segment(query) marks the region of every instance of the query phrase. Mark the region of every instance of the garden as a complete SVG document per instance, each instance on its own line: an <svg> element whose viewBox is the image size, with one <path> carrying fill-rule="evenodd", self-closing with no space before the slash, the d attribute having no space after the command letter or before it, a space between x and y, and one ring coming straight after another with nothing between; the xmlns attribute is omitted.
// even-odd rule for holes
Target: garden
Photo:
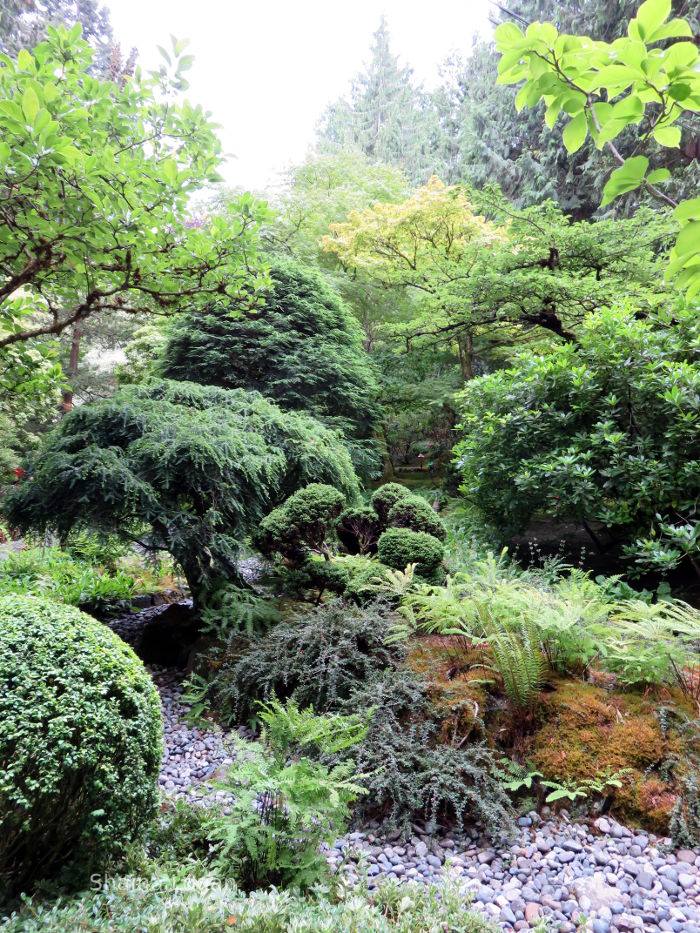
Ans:
<svg viewBox="0 0 700 933"><path fill-rule="evenodd" d="M700 196L700 6L695 0L606 3L509 0L493 5L494 35L444 66L439 87L427 92L393 54L384 17L350 95L328 105L308 156L265 193L234 191L223 182L224 155L211 114L188 100L188 73L197 63L173 37L153 72L122 56L105 7L34 1L4 5L0 24L0 372L0 931L337 931L607 933L700 931Z"/></svg>

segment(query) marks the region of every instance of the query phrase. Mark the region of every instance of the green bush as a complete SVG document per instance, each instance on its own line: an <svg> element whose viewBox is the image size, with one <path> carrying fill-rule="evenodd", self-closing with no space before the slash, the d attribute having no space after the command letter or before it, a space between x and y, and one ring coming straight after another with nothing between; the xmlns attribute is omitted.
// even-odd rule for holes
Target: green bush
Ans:
<svg viewBox="0 0 700 933"><path fill-rule="evenodd" d="M430 581L436 581L442 578L441 566L444 553L444 546L438 539L429 534L404 528L389 528L381 536L378 543L378 557L381 562L396 570L404 570L408 564L416 564L416 573Z"/></svg>
<svg viewBox="0 0 700 933"><path fill-rule="evenodd" d="M215 660L211 689L213 701L226 721L237 723L255 717L257 700L266 700L275 695L282 699L293 697L301 706L312 705L318 710L326 710L346 698L377 669L392 666L403 657L403 648L389 649L384 642L391 628L391 614L384 604L375 602L360 608L335 600L319 607L311 612L279 624L265 636L254 638L247 642L231 641Z"/></svg>
<svg viewBox="0 0 700 933"><path fill-rule="evenodd" d="M313 483L297 491L279 507L275 509L263 519L253 535L253 543L266 555L278 553L294 563L302 562L308 549L329 556L330 552L327 541L335 520L340 514L346 503L345 495L330 485Z"/></svg>
<svg viewBox="0 0 700 933"><path fill-rule="evenodd" d="M460 396L463 438L455 449L462 471L464 492L499 528L503 539L524 528L536 512L586 525L593 533L591 523L600 521L640 568L667 571L686 561L700 573L697 504L700 493L700 435L698 419L700 316L696 307L679 307L637 316L633 307L624 306L590 315L578 332L579 341L555 345L536 355L523 351L511 367L470 381Z"/></svg>
<svg viewBox="0 0 700 933"><path fill-rule="evenodd" d="M480 821L489 836L497 840L508 835L513 825L511 804L497 777L493 755L486 746L472 742L461 747L442 743L435 709L430 701L428 681L406 669L378 672L359 687L344 705L347 710L362 714L373 708L377 711L370 720L366 737L349 752L360 773L368 774L366 785L369 794L356 802L355 813L360 819L381 818L386 830L397 829L410 835L412 821L419 817L434 821L442 818L462 820L472 818Z"/></svg>
<svg viewBox="0 0 700 933"><path fill-rule="evenodd" d="M24 596L7 596L0 598L0 846L0 899L28 890L39 880L71 875L81 879L124 851L126 845L142 833L153 815L157 800L162 741L159 695L145 670L130 648L104 626L75 608Z"/></svg>
<svg viewBox="0 0 700 933"><path fill-rule="evenodd" d="M393 505L388 514L387 524L391 527L407 528L429 534L443 542L446 537L446 530L443 522L426 500L415 494L408 497L400 499Z"/></svg>
<svg viewBox="0 0 700 933"><path fill-rule="evenodd" d="M379 517L381 523L384 528L387 526L389 513L394 506L400 501L410 498L412 495L408 489L400 484L396 483L386 483L378 488L373 494L371 500L372 507Z"/></svg>

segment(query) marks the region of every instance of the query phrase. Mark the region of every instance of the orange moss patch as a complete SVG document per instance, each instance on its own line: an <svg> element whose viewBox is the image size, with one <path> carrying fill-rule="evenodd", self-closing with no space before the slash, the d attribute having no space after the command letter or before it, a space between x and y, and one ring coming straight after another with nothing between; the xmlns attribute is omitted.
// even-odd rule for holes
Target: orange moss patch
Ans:
<svg viewBox="0 0 700 933"><path fill-rule="evenodd" d="M408 667L426 677L430 683L429 696L432 705L441 724L441 739L447 742L470 735L474 730L478 720L483 714L487 701L486 680L490 678L490 673L477 665L481 657L476 649L469 650L452 639L420 639L411 647L406 662Z"/></svg>
<svg viewBox="0 0 700 933"><path fill-rule="evenodd" d="M655 714L653 697L636 694L618 694L584 683L557 681L553 692L542 695L538 713L539 727L529 739L526 753L528 758L547 778L577 782L631 769L620 778L624 786L616 791L613 809L623 820L640 823L657 831L665 831L675 798L672 787L657 777L649 777L648 772L682 749L679 740L664 735Z"/></svg>

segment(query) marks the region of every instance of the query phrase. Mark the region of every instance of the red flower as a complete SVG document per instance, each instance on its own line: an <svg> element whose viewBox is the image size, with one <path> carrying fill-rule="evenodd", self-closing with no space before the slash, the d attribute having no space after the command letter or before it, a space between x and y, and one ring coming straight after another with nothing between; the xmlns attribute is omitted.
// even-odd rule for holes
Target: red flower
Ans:
<svg viewBox="0 0 700 933"><path fill-rule="evenodd" d="M14 475L19 479L26 475L26 471L23 469L18 467L13 470Z"/></svg>

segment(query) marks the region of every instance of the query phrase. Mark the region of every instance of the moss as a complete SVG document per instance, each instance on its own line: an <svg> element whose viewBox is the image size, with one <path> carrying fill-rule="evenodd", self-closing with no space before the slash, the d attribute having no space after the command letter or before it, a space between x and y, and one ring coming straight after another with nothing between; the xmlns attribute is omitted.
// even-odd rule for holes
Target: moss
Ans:
<svg viewBox="0 0 700 933"><path fill-rule="evenodd" d="M459 649L452 640L429 638L420 640L413 645L406 660L406 665L429 680L428 696L431 709L440 725L440 739L449 743L456 737L463 738L482 728L480 722L487 705L488 699L483 668L475 666L478 662L477 652L472 649L471 654Z"/></svg>
<svg viewBox="0 0 700 933"><path fill-rule="evenodd" d="M538 727L528 741L526 752L528 758L547 778L577 782L629 769L622 778L623 787L615 792L613 812L622 819L660 831L665 831L675 797L672 785L652 773L671 755L683 751L678 737L664 735L654 711L654 698L648 695L615 693L581 682L557 681L551 694L543 694L538 713Z"/></svg>

